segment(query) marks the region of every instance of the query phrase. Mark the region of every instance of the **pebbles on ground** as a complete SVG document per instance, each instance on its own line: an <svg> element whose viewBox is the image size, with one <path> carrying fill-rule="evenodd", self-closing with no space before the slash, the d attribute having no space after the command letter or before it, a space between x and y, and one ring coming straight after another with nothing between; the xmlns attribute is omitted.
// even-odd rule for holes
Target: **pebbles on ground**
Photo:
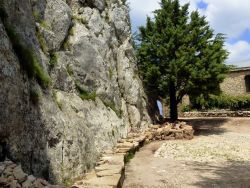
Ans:
<svg viewBox="0 0 250 188"><path fill-rule="evenodd" d="M154 156L155 157L167 158L171 159L180 160L200 162L225 162L229 161L244 162L250 161L250 135L230 132L227 133L214 135L202 136L190 141L174 140L165 142L156 152Z"/></svg>

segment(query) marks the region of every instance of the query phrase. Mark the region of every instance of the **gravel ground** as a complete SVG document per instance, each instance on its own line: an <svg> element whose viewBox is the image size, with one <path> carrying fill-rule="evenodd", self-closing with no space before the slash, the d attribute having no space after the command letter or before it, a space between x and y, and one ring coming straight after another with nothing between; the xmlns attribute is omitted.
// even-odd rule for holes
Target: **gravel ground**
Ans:
<svg viewBox="0 0 250 188"><path fill-rule="evenodd" d="M222 135L217 135L201 136L193 140L189 141L171 141L163 143L161 147L158 149L154 155L154 157L162 157L168 159L182 160L189 161L210 163L211 162L224 162L228 161L232 162L236 161L241 162L246 162L250 161L250 135L244 135L241 133L233 133L229 132Z"/></svg>
<svg viewBox="0 0 250 188"><path fill-rule="evenodd" d="M179 188L200 187L211 188L215 187L222 188L250 188L250 118L207 118L203 119L198 118L187 120L193 125L196 130L196 136L193 140L187 141L170 141L154 142L144 147L140 150L126 167L126 176L123 188Z"/></svg>

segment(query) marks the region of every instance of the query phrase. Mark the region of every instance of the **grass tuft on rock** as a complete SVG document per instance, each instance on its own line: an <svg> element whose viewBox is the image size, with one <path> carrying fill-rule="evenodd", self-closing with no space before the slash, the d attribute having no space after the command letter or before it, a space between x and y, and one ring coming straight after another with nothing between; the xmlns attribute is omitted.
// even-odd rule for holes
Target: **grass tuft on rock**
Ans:
<svg viewBox="0 0 250 188"><path fill-rule="evenodd" d="M51 68L54 68L55 66L58 62L58 55L55 53L51 53L50 55L50 59L49 64Z"/></svg>
<svg viewBox="0 0 250 188"><path fill-rule="evenodd" d="M61 100L59 100L58 96L56 91L53 91L52 95L53 93L53 98L59 109L62 111L63 107L63 104Z"/></svg>
<svg viewBox="0 0 250 188"><path fill-rule="evenodd" d="M74 73L72 66L69 64L68 63L66 67L67 73L70 75L68 76L72 76Z"/></svg>
<svg viewBox="0 0 250 188"><path fill-rule="evenodd" d="M112 102L103 101L104 105L114 111L119 118L122 118L122 110L121 109L117 109L115 104L116 103Z"/></svg>
<svg viewBox="0 0 250 188"><path fill-rule="evenodd" d="M95 101L96 97L97 97L96 92L89 92L85 90L78 84L76 84L76 88L78 92L81 99L84 100L91 100Z"/></svg>
<svg viewBox="0 0 250 188"><path fill-rule="evenodd" d="M64 42L63 41L63 45L62 45L64 50L67 51L71 51L70 43L68 39L66 38Z"/></svg>
<svg viewBox="0 0 250 188"><path fill-rule="evenodd" d="M113 76L113 71L111 67L109 67L108 71L109 75L109 79L112 80Z"/></svg>
<svg viewBox="0 0 250 188"><path fill-rule="evenodd" d="M27 46L16 31L14 29L5 19L3 23L8 36L12 44L14 50L17 56L22 67L27 73L29 77L33 77L37 78L38 82L44 87L48 87L50 85L51 81L51 80L48 74L44 71L42 67L39 63L39 61L33 49Z"/></svg>
<svg viewBox="0 0 250 188"><path fill-rule="evenodd" d="M40 26L45 29L50 30L52 30L52 26L44 20L43 20L39 22Z"/></svg>
<svg viewBox="0 0 250 188"><path fill-rule="evenodd" d="M41 16L38 10L33 10L32 14L34 18L35 21L37 22L41 22L42 18L41 20Z"/></svg>
<svg viewBox="0 0 250 188"><path fill-rule="evenodd" d="M39 30L37 28L36 32L36 36L40 45L40 47L45 54L48 52L48 49L46 41Z"/></svg>
<svg viewBox="0 0 250 188"><path fill-rule="evenodd" d="M129 162L130 160L134 158L135 154L136 151L132 150L130 151L128 151L126 155L124 157L124 162L125 164Z"/></svg>

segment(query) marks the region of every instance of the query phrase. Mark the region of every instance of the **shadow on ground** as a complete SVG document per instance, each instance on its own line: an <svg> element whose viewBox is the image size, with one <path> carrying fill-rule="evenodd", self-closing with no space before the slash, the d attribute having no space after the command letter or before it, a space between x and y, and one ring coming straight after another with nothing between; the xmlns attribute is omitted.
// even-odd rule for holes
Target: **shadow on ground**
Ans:
<svg viewBox="0 0 250 188"><path fill-rule="evenodd" d="M209 135L213 134L218 135L222 134L228 131L225 129L227 128L223 127L228 121L231 121L227 118L195 118L193 119L181 119L187 122L188 124L192 125L194 130L195 130L195 136L202 135L206 136Z"/></svg>
<svg viewBox="0 0 250 188"><path fill-rule="evenodd" d="M200 187L205 188L217 187L224 188L245 188L250 187L250 162L232 162L225 164L222 166L215 165L193 164L194 166L194 170L199 172L199 181L193 184L190 184L190 186ZM213 175L208 175L207 172L211 172L209 173Z"/></svg>
<svg viewBox="0 0 250 188"><path fill-rule="evenodd" d="M205 162L197 162L193 159L187 160L168 159L161 157L154 157L155 151L165 142L153 142L144 146L126 166L126 177L123 188L171 188L188 187L213 188L217 187L222 188L250 188L250 161L245 160L244 156L237 161L230 158L227 160L208 160ZM192 125L195 130L196 138L201 136L204 141L208 143L210 148L218 147L214 143L221 140L214 140L214 136L215 134L217 139L225 133L224 139L233 139L232 142L236 141L238 145L245 144L243 148L248 149L248 144L250 132L250 118L184 118L180 121L185 121L189 124ZM225 150L225 156L227 156L227 149L226 145L222 145ZM192 142L197 142L200 140L195 138ZM241 152L241 149L233 151L236 152ZM182 142L190 142L188 141L179 141ZM241 138L238 141L237 137ZM195 144L191 146L196 147ZM246 142L243 141L247 138ZM197 154L202 154L202 152Z"/></svg>

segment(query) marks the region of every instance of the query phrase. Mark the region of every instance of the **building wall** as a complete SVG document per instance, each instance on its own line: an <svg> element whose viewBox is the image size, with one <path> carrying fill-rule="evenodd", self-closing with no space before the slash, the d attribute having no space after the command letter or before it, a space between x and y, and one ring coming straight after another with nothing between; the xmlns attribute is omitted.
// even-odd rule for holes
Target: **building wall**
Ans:
<svg viewBox="0 0 250 188"><path fill-rule="evenodd" d="M239 95L250 94L250 92L247 92L246 85L245 77L249 75L250 75L250 67L244 68L239 68L239 70L235 70L230 72L227 76L223 82L220 87L221 87L222 92L226 94L235 96ZM190 105L190 100L188 95L185 95L182 100L178 107L179 111L179 115L182 116L181 108L184 105ZM170 110L168 104L164 104L164 103L165 102L161 101L163 106L163 116L165 117L169 117ZM186 116L188 115L186 114L184 115Z"/></svg>
<svg viewBox="0 0 250 188"><path fill-rule="evenodd" d="M250 70L242 70L238 71L234 71L230 72L224 81L221 85L221 87L222 91L226 94L233 95L240 95L248 93L246 91L246 89L245 76L250 75Z"/></svg>

